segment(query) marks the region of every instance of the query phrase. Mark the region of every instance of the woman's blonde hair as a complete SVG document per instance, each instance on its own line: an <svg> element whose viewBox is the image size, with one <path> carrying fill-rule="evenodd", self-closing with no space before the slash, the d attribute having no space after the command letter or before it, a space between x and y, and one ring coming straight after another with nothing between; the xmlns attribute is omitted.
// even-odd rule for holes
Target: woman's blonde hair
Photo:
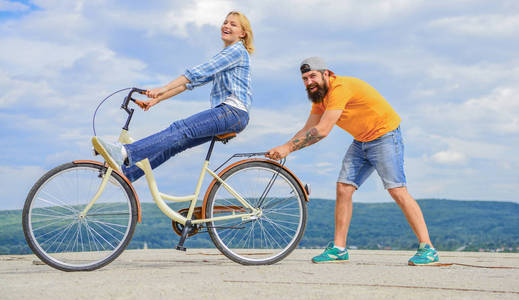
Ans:
<svg viewBox="0 0 519 300"><path fill-rule="evenodd" d="M245 15L240 12L236 11L230 11L227 16L232 15L237 16L239 19L242 29L245 33L245 37L241 39L245 47L249 54L252 54L255 50L253 42L253 34L251 26L249 21Z"/></svg>

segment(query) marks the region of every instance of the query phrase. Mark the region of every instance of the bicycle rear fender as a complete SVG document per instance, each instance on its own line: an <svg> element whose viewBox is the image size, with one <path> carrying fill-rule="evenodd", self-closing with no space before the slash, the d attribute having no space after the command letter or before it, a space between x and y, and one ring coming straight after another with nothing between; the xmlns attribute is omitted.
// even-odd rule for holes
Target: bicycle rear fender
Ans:
<svg viewBox="0 0 519 300"><path fill-rule="evenodd" d="M287 168L279 163L275 161L267 159L246 159L234 163L228 166L220 172L218 174L219 178L227 171L233 167L247 162L254 161L260 161L272 164L279 167L283 169L293 176L297 183L303 191L306 202L309 202L309 196L307 191L302 183L296 175ZM205 211L207 200L209 193L213 186L217 181L216 179L213 179L206 191L203 202L202 207L202 217L205 218Z"/></svg>
<svg viewBox="0 0 519 300"><path fill-rule="evenodd" d="M131 189L135 197L137 205L138 213L138 217L137 221L141 224L141 211L140 202L137 194L133 186L126 176L120 172L116 170L111 171L116 173L127 182ZM106 165L102 163L97 161L85 160L78 160L71 162L75 164L85 163L89 163L98 165L102 166L106 166Z"/></svg>

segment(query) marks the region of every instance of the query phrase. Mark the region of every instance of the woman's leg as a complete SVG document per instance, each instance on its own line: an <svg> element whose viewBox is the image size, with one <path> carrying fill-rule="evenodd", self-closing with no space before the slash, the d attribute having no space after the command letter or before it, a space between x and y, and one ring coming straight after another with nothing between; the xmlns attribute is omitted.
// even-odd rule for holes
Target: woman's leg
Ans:
<svg viewBox="0 0 519 300"><path fill-rule="evenodd" d="M243 130L248 122L248 113L224 104L199 113L185 119L174 122L166 129L141 140L135 142L131 144L125 145L128 155L129 167L123 166L123 171L128 178L132 181L136 180L144 174L141 169L134 164L148 157L152 168L159 166L171 157L178 153L211 140L212 136L232 132L239 132Z"/></svg>
<svg viewBox="0 0 519 300"><path fill-rule="evenodd" d="M122 170L125 175L132 183L144 175L144 171L135 165L126 166L122 165ZM169 149L162 153L157 153L149 157L148 157L152 170L158 166L167 160L172 156L170 151ZM206 137L193 140L186 148L191 148L205 143L211 140L212 136L210 137Z"/></svg>

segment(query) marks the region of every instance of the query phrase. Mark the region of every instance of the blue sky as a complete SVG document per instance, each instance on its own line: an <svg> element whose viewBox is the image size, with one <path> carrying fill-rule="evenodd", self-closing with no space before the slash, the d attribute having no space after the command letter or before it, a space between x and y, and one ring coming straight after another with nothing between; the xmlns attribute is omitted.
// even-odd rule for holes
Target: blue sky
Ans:
<svg viewBox="0 0 519 300"><path fill-rule="evenodd" d="M415 198L446 198L464 200L518 201L519 179L519 53L519 2L466 0L450 1L397 0L391 1L246 1L118 1L0 1L0 148L0 209L21 208L29 188L45 172L56 165L76 159L93 159L90 143L92 114L99 101L113 91L130 86L157 87L182 74L186 68L203 62L222 48L218 28L229 10L241 10L251 19L257 52L252 56L254 102L249 127L227 146L218 145L212 165L217 165L232 153L264 151L287 140L304 124L310 109L298 71L298 63L307 56L321 55L337 74L362 78L380 91L401 116L406 149L406 170L409 190ZM327 138L315 145L290 155L287 164L302 180L311 184L314 197L335 198L335 182L344 153L353 138L338 127ZM130 130L134 137L141 138L167 127L171 122L209 107L209 85L164 102L147 113L138 111ZM191 194L208 145L184 152L156 170L160 190L173 194ZM97 118L98 135L115 139L125 117L118 108L123 96L116 96L103 106ZM392 201L375 173L354 196L354 201L369 202ZM151 199L143 179L135 183L142 200Z"/></svg>

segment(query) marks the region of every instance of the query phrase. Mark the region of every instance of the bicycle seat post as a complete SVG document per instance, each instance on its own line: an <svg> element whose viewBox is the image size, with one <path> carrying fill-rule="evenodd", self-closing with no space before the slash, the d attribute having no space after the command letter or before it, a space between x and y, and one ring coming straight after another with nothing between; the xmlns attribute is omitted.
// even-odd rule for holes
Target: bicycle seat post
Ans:
<svg viewBox="0 0 519 300"><path fill-rule="evenodd" d="M213 140L212 138L211 143L208 151L206 157L206 161L209 161L214 147L215 141L218 139L215 137L213 137Z"/></svg>
<svg viewBox="0 0 519 300"><path fill-rule="evenodd" d="M176 250L182 251L186 251L186 249L183 245L189 233L192 228L191 220L186 220L186 222L182 230L181 237L176 247ZM209 161L214 147L215 141L217 141L217 137L213 137L208 151L206 157L206 161Z"/></svg>

